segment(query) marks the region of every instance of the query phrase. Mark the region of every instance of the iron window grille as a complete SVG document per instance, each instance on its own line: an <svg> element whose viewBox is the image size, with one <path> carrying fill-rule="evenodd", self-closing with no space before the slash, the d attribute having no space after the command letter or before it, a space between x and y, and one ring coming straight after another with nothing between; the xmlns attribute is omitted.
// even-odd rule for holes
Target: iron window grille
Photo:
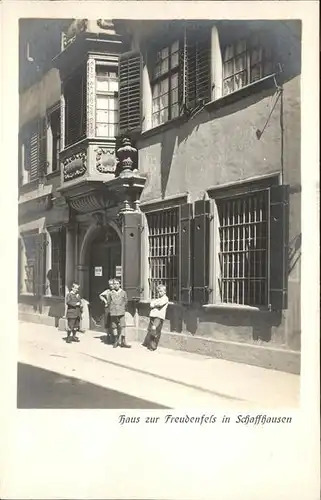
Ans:
<svg viewBox="0 0 321 500"><path fill-rule="evenodd" d="M109 70L108 67L102 66L98 66L96 72L96 137L105 137L114 138L118 133L119 116L118 115L118 78L117 73Z"/></svg>
<svg viewBox="0 0 321 500"><path fill-rule="evenodd" d="M259 80L273 72L273 56L271 47L263 46L260 41L259 36L255 35L250 38L239 39L238 41L227 45L223 48L223 95L229 94L249 84Z"/></svg>
<svg viewBox="0 0 321 500"><path fill-rule="evenodd" d="M170 300L174 301L178 300L179 271L179 209L176 207L146 214L149 230L149 283L151 296L153 299L156 295L157 285L162 284L166 285L167 295Z"/></svg>
<svg viewBox="0 0 321 500"><path fill-rule="evenodd" d="M220 249L219 254L220 269L219 288L222 303L229 303L253 306L265 306L268 302L268 257L269 243L268 232L269 226L268 191L264 190L231 199L218 200L217 204L219 220Z"/></svg>
<svg viewBox="0 0 321 500"><path fill-rule="evenodd" d="M164 47L156 52L156 62L153 69L152 80L151 84L152 88L152 125L155 126L159 125L169 120L179 116L179 98L178 94L179 64L179 41L175 41L174 43Z"/></svg>

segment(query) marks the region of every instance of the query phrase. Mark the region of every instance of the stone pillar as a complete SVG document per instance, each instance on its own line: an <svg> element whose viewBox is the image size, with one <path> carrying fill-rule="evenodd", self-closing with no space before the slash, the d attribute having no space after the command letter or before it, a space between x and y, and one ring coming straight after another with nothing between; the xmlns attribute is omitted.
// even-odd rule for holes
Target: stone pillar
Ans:
<svg viewBox="0 0 321 500"><path fill-rule="evenodd" d="M87 128L86 133L88 138L94 138L96 134L95 126L96 120L96 105L95 107L96 101L96 93L95 88L96 72L95 59L89 56L87 63L87 85L86 94L87 104L86 102L87 110L87 118L86 116L87 124Z"/></svg>
<svg viewBox="0 0 321 500"><path fill-rule="evenodd" d="M222 97L223 93L222 83L223 79L223 70L222 55L220 45L219 35L217 27L213 25L211 36L211 82L212 96L212 100Z"/></svg>

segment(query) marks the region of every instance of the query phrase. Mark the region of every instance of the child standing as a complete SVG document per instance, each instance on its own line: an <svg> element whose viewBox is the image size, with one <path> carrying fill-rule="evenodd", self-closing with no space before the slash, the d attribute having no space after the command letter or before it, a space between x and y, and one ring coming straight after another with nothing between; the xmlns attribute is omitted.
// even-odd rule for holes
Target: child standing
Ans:
<svg viewBox="0 0 321 500"><path fill-rule="evenodd" d="M81 298L79 292L79 285L75 283L72 286L71 291L67 295L66 299L67 311L66 317L68 322L67 337L66 342L68 343L75 342L79 342L79 338L76 335L80 328L80 323L82 311Z"/></svg>
<svg viewBox="0 0 321 500"><path fill-rule="evenodd" d="M126 343L125 336L125 329L126 325L125 320L125 314L127 302L127 295L125 291L121 288L119 280L115 279L113 281L113 290L111 290L108 296L108 304L114 341L113 347L117 348L119 345L124 348L130 348L131 346Z"/></svg>
<svg viewBox="0 0 321 500"><path fill-rule="evenodd" d="M166 315L166 311L168 306L169 300L166 294L166 287L163 285L159 285L157 288L158 299L152 300L150 305L151 307L149 318L150 316L150 322L148 328L147 334L142 345L149 350L156 350L161 336L162 328Z"/></svg>
<svg viewBox="0 0 321 500"><path fill-rule="evenodd" d="M109 279L108 284L108 288L102 292L99 296L100 300L104 302L105 308L105 327L107 335L107 344L111 344L112 342L111 322L110 315L108 300L110 293L114 288L114 283L113 279Z"/></svg>

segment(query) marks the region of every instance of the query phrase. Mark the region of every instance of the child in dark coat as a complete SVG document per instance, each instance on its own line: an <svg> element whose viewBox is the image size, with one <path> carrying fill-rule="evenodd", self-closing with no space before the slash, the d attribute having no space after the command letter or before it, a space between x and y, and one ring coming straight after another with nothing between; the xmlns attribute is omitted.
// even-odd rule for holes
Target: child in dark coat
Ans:
<svg viewBox="0 0 321 500"><path fill-rule="evenodd" d="M82 311L81 297L79 293L79 284L74 283L71 289L66 298L67 312L66 316L68 321L67 338L66 342L68 343L75 342L79 342L79 339L76 334L80 329L80 323Z"/></svg>

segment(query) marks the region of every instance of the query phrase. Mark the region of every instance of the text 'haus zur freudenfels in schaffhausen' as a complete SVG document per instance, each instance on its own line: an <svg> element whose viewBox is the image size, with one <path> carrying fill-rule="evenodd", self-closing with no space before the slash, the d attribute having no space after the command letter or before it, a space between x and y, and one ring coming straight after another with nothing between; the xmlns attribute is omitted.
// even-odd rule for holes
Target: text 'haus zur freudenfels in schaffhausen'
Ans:
<svg viewBox="0 0 321 500"><path fill-rule="evenodd" d="M110 277L119 276L130 300L126 319L130 338L143 339L148 321L149 304L158 283L165 283L170 301L161 339L164 346L297 373L300 368L300 249L301 245L300 114L301 28L297 21L199 21L59 20L20 20L19 226L19 314L21 319L58 325L64 315L66 290L77 280L88 306L83 319L84 329L102 329L103 306L98 297Z"/></svg>

